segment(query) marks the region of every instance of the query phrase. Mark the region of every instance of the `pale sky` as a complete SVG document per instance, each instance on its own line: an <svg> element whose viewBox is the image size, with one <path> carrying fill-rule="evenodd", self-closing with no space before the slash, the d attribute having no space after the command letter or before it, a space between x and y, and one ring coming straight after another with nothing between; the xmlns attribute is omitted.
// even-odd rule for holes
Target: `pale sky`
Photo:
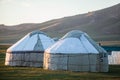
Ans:
<svg viewBox="0 0 120 80"><path fill-rule="evenodd" d="M44 22L49 20L54 19L70 16L76 15L79 14L87 13L88 12L97 10L112 6L116 4L120 3L120 0L0 0L0 24L11 25L15 25L23 23L39 23Z"/></svg>

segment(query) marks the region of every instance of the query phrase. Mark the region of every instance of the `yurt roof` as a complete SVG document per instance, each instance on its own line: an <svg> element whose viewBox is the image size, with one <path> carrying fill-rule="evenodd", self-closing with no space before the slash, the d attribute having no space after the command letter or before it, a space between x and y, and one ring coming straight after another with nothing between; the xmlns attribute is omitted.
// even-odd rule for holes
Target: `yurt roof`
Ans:
<svg viewBox="0 0 120 80"><path fill-rule="evenodd" d="M96 41L94 41L85 33L81 31L77 30L74 30L69 32L64 36L57 42L46 50L46 52L51 53L61 53L68 54L66 53L71 54L77 53L75 54L80 53L97 53L95 54L102 53L106 53L106 51L99 46L99 45L94 42Z"/></svg>
<svg viewBox="0 0 120 80"><path fill-rule="evenodd" d="M22 51L43 51L54 43L54 40L47 36L44 32L37 30L29 33L17 42L12 46L11 47L7 49L7 52Z"/></svg>
<svg viewBox="0 0 120 80"><path fill-rule="evenodd" d="M71 38L69 37L75 38L79 38L82 34L86 34L84 32L77 30L73 30L69 32L60 39Z"/></svg>

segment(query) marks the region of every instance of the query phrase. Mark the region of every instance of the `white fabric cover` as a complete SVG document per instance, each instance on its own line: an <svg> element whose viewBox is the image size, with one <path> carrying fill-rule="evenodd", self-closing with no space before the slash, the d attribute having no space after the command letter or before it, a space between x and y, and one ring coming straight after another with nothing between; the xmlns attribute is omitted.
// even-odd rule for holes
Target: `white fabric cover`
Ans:
<svg viewBox="0 0 120 80"><path fill-rule="evenodd" d="M96 72L107 72L108 70L108 56L105 50L103 49L98 45L85 33L77 30L72 30L74 31L69 32L57 42L47 49L45 50L44 55L43 65L44 69L57 70L62 70L79 71Z"/></svg>
<svg viewBox="0 0 120 80"><path fill-rule="evenodd" d="M108 56L108 60L110 65L120 65L120 51L112 51L110 56L109 54Z"/></svg>
<svg viewBox="0 0 120 80"><path fill-rule="evenodd" d="M7 49L5 61L5 65L14 66L27 66L38 67L42 67L43 65L43 56L44 50L53 44L54 44L54 40L49 37L44 33L40 31L34 31L30 33L29 33L24 37L12 46L11 47Z"/></svg>
<svg viewBox="0 0 120 80"><path fill-rule="evenodd" d="M43 65L44 69L57 70L65 70L76 71L80 71L85 72L83 71L92 72L108 72L108 62L107 57L102 56L101 58L99 54L54 54L46 53L45 51L44 56L44 60L42 61L44 61Z"/></svg>
<svg viewBox="0 0 120 80"><path fill-rule="evenodd" d="M93 53L97 54L101 52L99 51L104 52L105 52L101 47L96 44L93 40L91 41L90 37L85 33L81 32L77 30L77 32L76 30L71 32L70 32L66 35L60 40L53 45L51 47L46 50L46 52L53 53L67 53L65 54L71 53L75 54L80 53ZM73 33L75 34L70 36L68 35L71 34L72 34ZM77 37L75 36L74 35L79 35ZM76 34L74 33L76 32Z"/></svg>
<svg viewBox="0 0 120 80"><path fill-rule="evenodd" d="M43 34L37 34L37 33L31 36L30 37L31 33L30 33L28 34L16 43L14 45L7 49L7 52L11 51L9 52L16 51L34 51L34 48L37 42L38 38L40 39L41 43L39 44L43 44L39 47L43 47L44 50L43 51L53 44L54 42L55 41L46 35L42 33ZM39 49L38 51L40 51Z"/></svg>

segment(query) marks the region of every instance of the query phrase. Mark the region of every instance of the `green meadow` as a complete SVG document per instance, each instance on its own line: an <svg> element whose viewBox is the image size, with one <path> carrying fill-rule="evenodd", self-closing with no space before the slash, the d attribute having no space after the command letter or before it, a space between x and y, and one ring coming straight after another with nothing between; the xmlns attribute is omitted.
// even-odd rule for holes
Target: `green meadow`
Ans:
<svg viewBox="0 0 120 80"><path fill-rule="evenodd" d="M110 65L109 68L109 72L105 73L98 73L84 72L80 72L64 71L59 71L45 70L41 68L27 67L14 67L6 66L4 65L5 59L5 55L6 49L10 46L8 45L0 45L0 80L120 80L120 65Z"/></svg>

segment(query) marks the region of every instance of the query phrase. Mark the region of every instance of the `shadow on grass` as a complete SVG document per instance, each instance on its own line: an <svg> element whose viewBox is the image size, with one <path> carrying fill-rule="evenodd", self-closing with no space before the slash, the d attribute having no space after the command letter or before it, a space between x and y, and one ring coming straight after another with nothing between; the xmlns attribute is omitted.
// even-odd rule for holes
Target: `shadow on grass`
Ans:
<svg viewBox="0 0 120 80"><path fill-rule="evenodd" d="M110 65L109 68L109 72L105 73L100 73L102 74L111 76L115 76L120 78L120 65Z"/></svg>

